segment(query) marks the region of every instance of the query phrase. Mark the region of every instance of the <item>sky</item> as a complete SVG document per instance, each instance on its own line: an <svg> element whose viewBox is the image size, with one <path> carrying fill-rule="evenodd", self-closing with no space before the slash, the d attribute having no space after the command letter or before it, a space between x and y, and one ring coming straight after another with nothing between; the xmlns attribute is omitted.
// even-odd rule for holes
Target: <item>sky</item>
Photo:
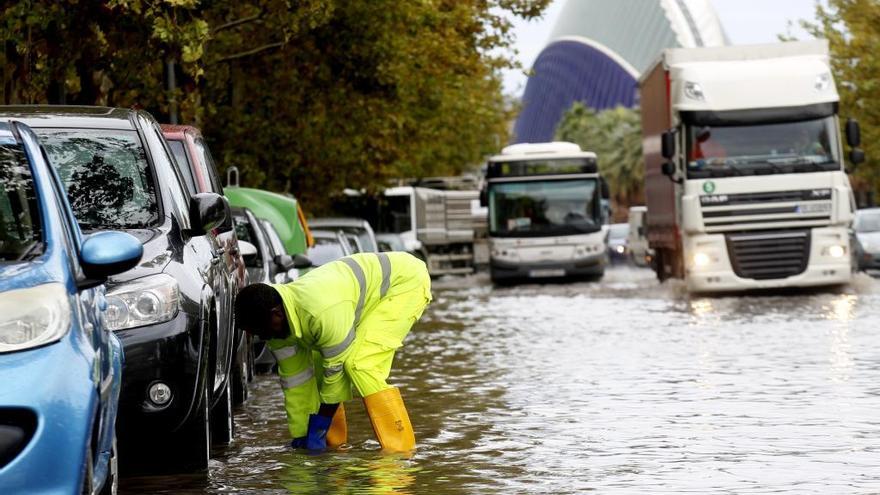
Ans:
<svg viewBox="0 0 880 495"><path fill-rule="evenodd" d="M796 25L799 19L813 20L816 0L710 0L732 44L746 44L774 42L779 34L790 34L802 39L811 37ZM564 3L577 0L553 0L542 19L530 21L517 20L514 30L516 37L515 47L519 53L516 57L526 70L530 68L535 59L546 44ZM506 94L520 96L525 87L527 77L522 70L504 72L504 89ZM609 1L657 1L655 0L605 0ZM790 29L789 20L796 24Z"/></svg>

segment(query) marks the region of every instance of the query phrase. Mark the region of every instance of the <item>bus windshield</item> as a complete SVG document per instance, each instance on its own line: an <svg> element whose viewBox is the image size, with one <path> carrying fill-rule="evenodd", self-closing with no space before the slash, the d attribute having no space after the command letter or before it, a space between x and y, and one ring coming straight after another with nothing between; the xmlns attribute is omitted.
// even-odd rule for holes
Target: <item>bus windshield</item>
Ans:
<svg viewBox="0 0 880 495"><path fill-rule="evenodd" d="M689 178L699 178L827 171L840 170L836 126L833 116L808 121L738 126L687 126L687 170Z"/></svg>
<svg viewBox="0 0 880 495"><path fill-rule="evenodd" d="M571 180L497 183L489 185L490 235L501 237L534 237L558 235L570 235L594 232L601 228L596 179L577 179Z"/></svg>

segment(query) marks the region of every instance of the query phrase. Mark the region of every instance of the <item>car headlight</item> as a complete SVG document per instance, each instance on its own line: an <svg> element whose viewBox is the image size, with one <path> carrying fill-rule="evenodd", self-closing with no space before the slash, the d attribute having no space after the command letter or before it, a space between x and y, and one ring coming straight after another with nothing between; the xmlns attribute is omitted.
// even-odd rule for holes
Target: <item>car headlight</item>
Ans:
<svg viewBox="0 0 880 495"><path fill-rule="evenodd" d="M0 294L0 352L9 352L22 350L47 344L58 340L70 329L71 319L71 309L67 291L61 283L49 283L29 288L6 291Z"/></svg>
<svg viewBox="0 0 880 495"><path fill-rule="evenodd" d="M121 330L165 322L174 318L179 310L179 289L177 281L167 274L157 274L113 287L106 296L108 305L105 314L105 322L109 330Z"/></svg>

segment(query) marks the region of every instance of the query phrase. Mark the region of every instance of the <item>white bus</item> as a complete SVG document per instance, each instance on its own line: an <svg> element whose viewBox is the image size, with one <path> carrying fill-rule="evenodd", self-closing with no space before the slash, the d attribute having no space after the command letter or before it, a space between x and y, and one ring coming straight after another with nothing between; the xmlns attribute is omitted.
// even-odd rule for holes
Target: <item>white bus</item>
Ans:
<svg viewBox="0 0 880 495"><path fill-rule="evenodd" d="M603 225L601 201L602 191L595 152L582 151L577 144L562 142L517 144L505 147L500 154L490 158L486 170L486 184L481 198L488 207L491 279L495 282L503 283L551 278L601 278L607 263L607 227Z"/></svg>

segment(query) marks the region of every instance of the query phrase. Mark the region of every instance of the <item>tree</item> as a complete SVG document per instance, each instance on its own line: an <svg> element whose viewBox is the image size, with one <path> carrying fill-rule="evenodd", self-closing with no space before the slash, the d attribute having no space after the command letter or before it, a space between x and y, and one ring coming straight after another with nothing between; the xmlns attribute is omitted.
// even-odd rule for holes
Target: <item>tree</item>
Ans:
<svg viewBox="0 0 880 495"><path fill-rule="evenodd" d="M880 71L880 4L873 0L827 0L827 6L817 2L815 22L802 20L800 24L813 36L827 39L830 45L832 70L840 96L841 116L858 118L862 129L862 144L867 156L867 161L856 168L853 177L856 188L876 193L880 188L880 172L878 166L880 155L880 81L876 78Z"/></svg>
<svg viewBox="0 0 880 495"><path fill-rule="evenodd" d="M238 165L245 185L295 193L312 210L326 206L329 194L344 187L378 189L388 178L454 174L482 160L505 142L512 109L501 95L500 69L515 66L510 57L511 17L538 17L550 0L435 0L412 2L389 0L100 0L19 0L1 8L0 33L7 40L3 56L3 100L7 103L73 103L144 107L165 122L179 114L181 122L201 125L222 168Z"/></svg>
<svg viewBox="0 0 880 495"><path fill-rule="evenodd" d="M600 173L609 182L612 198L617 207L614 208L619 220L630 205L643 203L644 194L644 170L641 145L641 123L639 111L619 106L599 113L577 101L563 116L556 132L556 139L573 142L580 145L582 149L597 153Z"/></svg>

